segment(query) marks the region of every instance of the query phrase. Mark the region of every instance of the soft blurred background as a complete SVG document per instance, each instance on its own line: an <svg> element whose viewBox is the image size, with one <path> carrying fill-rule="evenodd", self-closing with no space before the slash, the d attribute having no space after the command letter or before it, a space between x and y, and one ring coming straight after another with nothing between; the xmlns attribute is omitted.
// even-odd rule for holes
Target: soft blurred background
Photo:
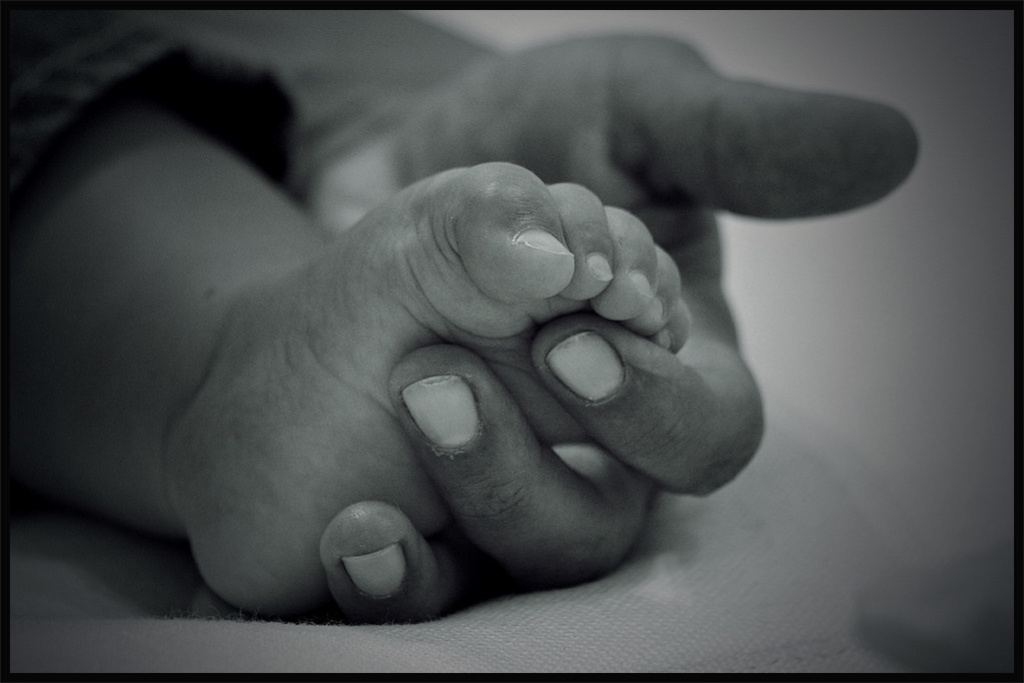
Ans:
<svg viewBox="0 0 1024 683"><path fill-rule="evenodd" d="M504 48L517 49L572 35L617 32L640 32L674 36L691 42L725 75L793 88L835 92L884 102L903 111L917 127L921 148L918 166L905 184L882 202L841 215L819 219L770 222L723 215L728 287L747 354L762 386L768 419L800 424L800 434L837 458L836 466L850 472L849 484L895 552L912 562L939 563L1012 537L1014 526L1014 200L1015 94L1013 14L1009 11L726 11L680 10L556 11L433 10L414 14Z"/></svg>

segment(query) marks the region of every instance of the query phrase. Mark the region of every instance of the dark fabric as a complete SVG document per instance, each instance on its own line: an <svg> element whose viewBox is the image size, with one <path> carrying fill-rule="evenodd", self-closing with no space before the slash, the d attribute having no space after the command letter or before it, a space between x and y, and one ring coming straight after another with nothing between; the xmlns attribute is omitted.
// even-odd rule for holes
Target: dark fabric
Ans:
<svg viewBox="0 0 1024 683"><path fill-rule="evenodd" d="M234 147L274 179L282 179L286 172L285 140L290 110L288 101L269 74L215 53L205 51L119 13L103 10L32 10L11 10L6 54L9 66L9 189L13 200L35 167L85 108L115 89L130 89L156 99Z"/></svg>
<svg viewBox="0 0 1024 683"><path fill-rule="evenodd" d="M285 177L288 164L287 142L291 108L287 98L269 74L251 70L227 61L217 62L190 52L177 52L140 73L122 86L165 104L238 151L275 181L282 181Z"/></svg>

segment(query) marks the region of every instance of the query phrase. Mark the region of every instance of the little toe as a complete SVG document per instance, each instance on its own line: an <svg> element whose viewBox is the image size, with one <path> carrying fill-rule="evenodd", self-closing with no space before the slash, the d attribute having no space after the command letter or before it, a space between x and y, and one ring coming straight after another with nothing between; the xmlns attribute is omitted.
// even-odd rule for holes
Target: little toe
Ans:
<svg viewBox="0 0 1024 683"><path fill-rule="evenodd" d="M578 301L591 299L603 291L613 279L612 265L614 261L615 245L610 231L604 206L598 197L582 186L569 183L550 185L549 190L558 207L567 245L578 265L568 286L560 292L561 296Z"/></svg>
<svg viewBox="0 0 1024 683"><path fill-rule="evenodd" d="M590 301L594 311L606 319L620 321L632 319L642 315L651 306L656 294L658 285L658 262L656 246L646 226L635 216L619 208L607 207L606 212L609 231L615 243L615 256L613 266L613 280L603 291Z"/></svg>
<svg viewBox="0 0 1024 683"><path fill-rule="evenodd" d="M683 297L677 297L666 316L666 321L663 327L654 334L648 335L651 340L666 349L674 353L679 352L687 342L692 324L690 311Z"/></svg>
<svg viewBox="0 0 1024 683"><path fill-rule="evenodd" d="M641 313L635 317L622 321L625 327L643 336L651 336L663 330L676 313L675 308L681 304L681 283L678 270L672 258L662 248L655 246L657 263L656 278L657 290Z"/></svg>

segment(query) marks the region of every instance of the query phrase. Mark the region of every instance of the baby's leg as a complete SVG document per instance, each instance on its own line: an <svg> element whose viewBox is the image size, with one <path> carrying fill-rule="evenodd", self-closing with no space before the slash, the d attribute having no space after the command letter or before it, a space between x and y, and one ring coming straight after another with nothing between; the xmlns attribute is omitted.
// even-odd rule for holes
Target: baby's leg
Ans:
<svg viewBox="0 0 1024 683"><path fill-rule="evenodd" d="M577 438L567 417L543 422L543 406L557 403L537 391L525 347L535 323L590 305L622 306L639 314L651 299L628 275L642 271L666 301L678 297L663 288L652 254L631 245L629 227L603 210L571 210L570 188L548 188L522 169L501 165L450 172L403 191L333 243L322 242L297 208L229 150L156 106L115 100L78 126L18 209L12 251L12 474L30 488L126 524L169 535L188 535L204 576L219 595L237 606L265 614L295 614L331 601L319 557L319 540L329 520L350 503L373 499L399 505L426 535L448 524L446 509L417 463L386 390L394 362L412 349L444 339L472 345L499 365L537 414L538 430L548 443ZM604 255L614 276L610 282L593 250Z"/></svg>
<svg viewBox="0 0 1024 683"><path fill-rule="evenodd" d="M299 207L234 153L157 105L114 96L95 107L62 136L62 143L35 172L12 208L10 293L11 313L11 474L20 484L58 501L145 531L181 537L185 529L167 500L162 460L168 420L191 398L204 375L228 305L238 292L296 269L323 251L323 241Z"/></svg>

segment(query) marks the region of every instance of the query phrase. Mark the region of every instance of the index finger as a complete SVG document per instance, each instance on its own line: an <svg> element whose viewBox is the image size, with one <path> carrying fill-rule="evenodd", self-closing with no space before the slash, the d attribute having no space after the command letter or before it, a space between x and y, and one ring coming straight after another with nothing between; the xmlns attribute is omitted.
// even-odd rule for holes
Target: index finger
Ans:
<svg viewBox="0 0 1024 683"><path fill-rule="evenodd" d="M917 158L918 142L913 126L903 114L888 105L832 94L804 92L725 78L713 70L693 49L672 39L624 39L616 75L610 89L612 155L626 162L648 186L680 194L698 203L741 214L771 218L786 218L834 213L870 203L888 194L908 176Z"/></svg>
<svg viewBox="0 0 1024 683"><path fill-rule="evenodd" d="M755 454L763 432L763 416L759 392L750 373L733 345L705 333L691 335L679 353L674 353L616 324L583 312L549 322L535 338L533 348L534 363L548 387L563 406L593 438L617 458L644 473L668 489L679 493L708 494L731 480Z"/></svg>
<svg viewBox="0 0 1024 683"><path fill-rule="evenodd" d="M400 421L418 446L419 459L464 533L473 543L496 560L521 588L546 588L577 583L603 574L622 561L638 534L654 487L650 481L593 447L559 447L560 454L538 442L520 407L482 358L459 346L438 345L415 350L395 366L389 390Z"/></svg>

